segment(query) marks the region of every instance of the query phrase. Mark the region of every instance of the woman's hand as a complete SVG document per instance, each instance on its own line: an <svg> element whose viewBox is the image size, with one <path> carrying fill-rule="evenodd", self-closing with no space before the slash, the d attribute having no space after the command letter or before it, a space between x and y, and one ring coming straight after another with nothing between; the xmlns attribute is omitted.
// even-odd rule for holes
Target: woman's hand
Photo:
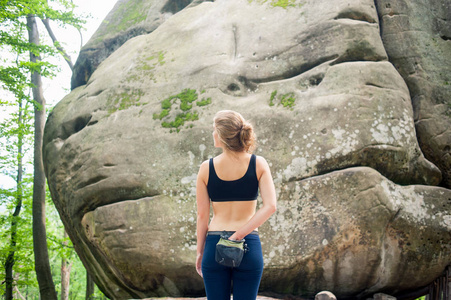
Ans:
<svg viewBox="0 0 451 300"><path fill-rule="evenodd" d="M202 254L198 254L196 260L196 270L199 275L203 278L202 270L201 266L202 262L202 259L203 255Z"/></svg>
<svg viewBox="0 0 451 300"><path fill-rule="evenodd" d="M235 233L227 239L230 239L228 240L235 241L240 241L243 239L238 239L236 235L236 233Z"/></svg>

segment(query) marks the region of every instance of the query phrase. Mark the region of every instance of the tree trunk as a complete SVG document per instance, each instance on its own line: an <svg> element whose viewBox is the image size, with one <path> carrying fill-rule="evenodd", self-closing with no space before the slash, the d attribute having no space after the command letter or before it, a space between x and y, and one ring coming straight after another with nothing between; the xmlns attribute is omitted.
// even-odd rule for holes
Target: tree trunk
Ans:
<svg viewBox="0 0 451 300"><path fill-rule="evenodd" d="M17 148L18 146L17 162L18 164L17 169L16 188L17 186L16 205L15 210L12 216L11 225L11 232L10 249L7 258L5 262L5 283L6 287L5 294L5 300L13 300L13 288L14 284L13 273L13 268L15 261L14 257L15 253L15 249L17 242L16 238L17 234L17 223L18 217L20 213L22 204L22 184L23 168L22 164L23 138L23 129L22 122L24 122L22 107L22 99L19 99L18 133L18 141Z"/></svg>
<svg viewBox="0 0 451 300"><path fill-rule="evenodd" d="M61 267L61 300L69 300L69 293L70 279L70 275L72 264L72 263L68 261L65 257L62 258ZM67 238L67 233L64 229L64 238ZM67 246L67 240L62 243Z"/></svg>
<svg viewBox="0 0 451 300"><path fill-rule="evenodd" d="M33 201L32 216L33 214L33 244L35 259L35 268L40 291L41 298L48 300L57 300L57 296L54 283L52 278L49 260L46 237L45 212L45 179L42 155L43 133L45 121L45 100L43 94L41 76L39 72L32 72L31 77L31 81L34 86L32 90L35 103L34 148L34 162ZM27 15L27 24L30 44L39 45L39 35L35 15ZM41 58L30 51L30 62L37 62Z"/></svg>
<svg viewBox="0 0 451 300"><path fill-rule="evenodd" d="M445 299L451 299L451 266L449 266L447 267L446 276L446 281L447 287L446 296L447 298Z"/></svg>
<svg viewBox="0 0 451 300"><path fill-rule="evenodd" d="M16 298L20 298L22 300L26 300L26 299L20 292L17 287L16 285L14 288L14 289L16 293Z"/></svg>
<svg viewBox="0 0 451 300"><path fill-rule="evenodd" d="M94 298L94 283L92 278L88 272L86 272L86 280L87 278L86 287L86 300L93 300Z"/></svg>
<svg viewBox="0 0 451 300"><path fill-rule="evenodd" d="M67 63L72 71L73 71L73 64L70 57L58 41L56 37L51 28L50 24L50 20L47 18L45 19L41 19L43 23L55 46L63 57L64 59Z"/></svg>

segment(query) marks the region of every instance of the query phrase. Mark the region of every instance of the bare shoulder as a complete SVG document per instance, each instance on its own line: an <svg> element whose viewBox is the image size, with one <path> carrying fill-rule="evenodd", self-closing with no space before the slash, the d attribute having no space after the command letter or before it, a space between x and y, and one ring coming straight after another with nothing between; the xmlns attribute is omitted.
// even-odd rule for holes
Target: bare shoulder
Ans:
<svg viewBox="0 0 451 300"><path fill-rule="evenodd" d="M206 160L202 162L199 169L199 174L202 173L207 172L208 175L209 164L209 160Z"/></svg>
<svg viewBox="0 0 451 300"><path fill-rule="evenodd" d="M200 166L197 178L198 183L201 182L202 182L206 185L208 181L209 173L209 162L210 161L206 160Z"/></svg>
<svg viewBox="0 0 451 300"><path fill-rule="evenodd" d="M264 167L268 166L269 167L268 163L264 157L262 156L260 156L256 155L256 161L257 167Z"/></svg>
<svg viewBox="0 0 451 300"><path fill-rule="evenodd" d="M257 177L260 178L264 172L270 172L270 168L268 163L264 157L256 155L256 167Z"/></svg>

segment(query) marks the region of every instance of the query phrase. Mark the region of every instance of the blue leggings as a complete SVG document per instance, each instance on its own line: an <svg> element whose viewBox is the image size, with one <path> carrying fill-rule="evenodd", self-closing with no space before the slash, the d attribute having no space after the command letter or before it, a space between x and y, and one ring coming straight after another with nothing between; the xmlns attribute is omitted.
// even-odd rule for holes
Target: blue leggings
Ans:
<svg viewBox="0 0 451 300"><path fill-rule="evenodd" d="M257 295L263 270L263 261L261 243L258 235L250 234L245 237L246 243L249 249L244 255L242 262L238 268L227 267L219 264L215 261L215 255L216 243L219 241L220 235L207 235L202 262L202 270L204 283L208 300L230 300L231 291L232 291L234 300L255 300ZM233 292L232 289L232 281L233 283Z"/></svg>

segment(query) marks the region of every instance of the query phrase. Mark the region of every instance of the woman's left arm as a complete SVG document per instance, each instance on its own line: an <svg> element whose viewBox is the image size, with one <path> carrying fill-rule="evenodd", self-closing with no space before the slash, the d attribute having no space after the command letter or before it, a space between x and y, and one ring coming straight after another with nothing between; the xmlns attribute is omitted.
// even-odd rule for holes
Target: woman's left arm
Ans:
<svg viewBox="0 0 451 300"><path fill-rule="evenodd" d="M271 174L270 168L266 160L262 157L258 156L257 159L257 171L261 170L261 174L259 180L259 184L260 194L262 199L263 205L248 222L241 228L232 235L229 239L234 240L241 240L247 235L260 226L276 211L277 207L276 193L273 181Z"/></svg>
<svg viewBox="0 0 451 300"><path fill-rule="evenodd" d="M199 275L202 276L201 265L204 249L206 236L208 229L208 223L210 215L210 201L207 188L208 176L208 160L201 165L197 178L196 189L197 215L197 250L196 265L196 269Z"/></svg>

